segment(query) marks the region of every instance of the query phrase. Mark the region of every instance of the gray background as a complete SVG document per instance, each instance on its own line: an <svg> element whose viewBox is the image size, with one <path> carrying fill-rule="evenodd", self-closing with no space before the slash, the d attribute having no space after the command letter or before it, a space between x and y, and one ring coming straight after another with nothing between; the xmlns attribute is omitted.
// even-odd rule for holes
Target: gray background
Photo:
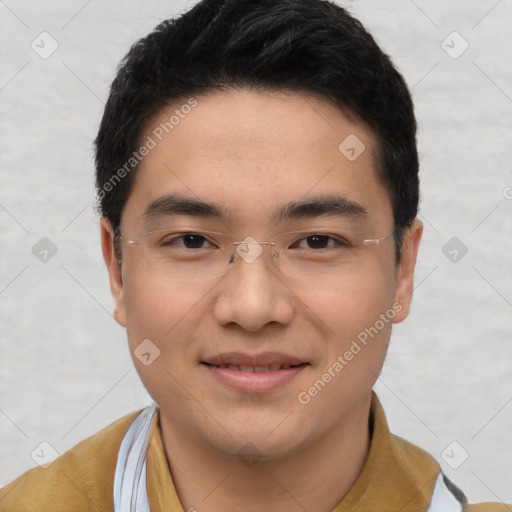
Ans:
<svg viewBox="0 0 512 512"><path fill-rule="evenodd" d="M367 26L407 79L413 93L419 125L422 191L421 217L426 226L416 273L415 299L410 319L394 328L390 352L376 388L386 410L392 431L436 455L447 475L465 490L471 500L512 501L512 256L512 122L512 0L449 1L366 0L343 3ZM132 43L150 31L158 22L183 10L185 3L141 0L56 0L44 1L0 0L1 31L0 78L0 248L0 347L0 486L36 464L29 454L45 440L60 453L123 415L150 403L132 366L123 331L111 317L113 303L100 251L98 221L94 209L92 144L115 68ZM41 237L48 237L58 250L43 263L31 250ZM46 60L30 47L33 41L48 52L51 42L42 32L47 31L59 46ZM455 59L466 42L470 47Z"/></svg>

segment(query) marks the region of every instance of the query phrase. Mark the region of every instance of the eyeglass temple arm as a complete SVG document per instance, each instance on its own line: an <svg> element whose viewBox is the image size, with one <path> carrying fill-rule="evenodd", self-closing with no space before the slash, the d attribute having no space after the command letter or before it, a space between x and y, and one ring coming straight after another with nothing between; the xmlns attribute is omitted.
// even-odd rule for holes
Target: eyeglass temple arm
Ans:
<svg viewBox="0 0 512 512"><path fill-rule="evenodd" d="M379 244L380 243L386 239L394 233L396 228L395 227L392 231L385 235L379 238L375 239L371 239L363 240L363 243Z"/></svg>

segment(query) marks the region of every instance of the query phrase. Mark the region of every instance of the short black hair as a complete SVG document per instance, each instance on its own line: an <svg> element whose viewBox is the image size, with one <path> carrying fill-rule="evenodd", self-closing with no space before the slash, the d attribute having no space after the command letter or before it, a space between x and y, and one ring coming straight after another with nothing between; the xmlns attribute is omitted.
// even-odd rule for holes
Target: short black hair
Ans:
<svg viewBox="0 0 512 512"><path fill-rule="evenodd" d="M320 0L202 0L181 16L161 22L152 32L134 44L121 62L112 85L95 142L96 186L99 213L108 219L118 235L122 211L132 187L138 160L134 158L147 122L162 108L180 99L215 91L245 88L309 93L332 102L341 109L369 125L377 143L376 167L378 177L389 194L394 216L396 262L400 262L403 234L417 215L419 199L419 167L416 143L417 128L412 100L404 79L362 24L343 8L329 1Z"/></svg>

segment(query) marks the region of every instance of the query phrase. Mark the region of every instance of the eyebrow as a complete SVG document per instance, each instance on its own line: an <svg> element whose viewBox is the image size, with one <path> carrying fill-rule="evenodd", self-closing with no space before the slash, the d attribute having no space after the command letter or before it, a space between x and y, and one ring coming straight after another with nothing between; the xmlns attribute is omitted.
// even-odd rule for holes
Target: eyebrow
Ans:
<svg viewBox="0 0 512 512"><path fill-rule="evenodd" d="M365 207L342 196L334 195L323 195L300 201L293 201L280 206L271 214L271 220L276 223L291 219L315 218L321 216L336 216L350 219L357 222L368 223L370 218ZM143 215L145 221L164 216L188 216L204 218L216 218L226 221L230 216L230 210L222 207L216 203L210 203L178 194L170 194L158 198L147 207Z"/></svg>
<svg viewBox="0 0 512 512"><path fill-rule="evenodd" d="M290 202L278 208L272 215L272 220L276 223L289 219L308 218L313 218L321 216L335 216L347 218L357 221L369 222L369 217L368 212L363 206L348 199L346 197L334 195L329 195L311 198L307 200Z"/></svg>
<svg viewBox="0 0 512 512"><path fill-rule="evenodd" d="M208 203L177 194L171 194L160 197L149 205L144 212L143 217L144 220L149 220L156 217L178 215L200 217L208 217L224 219L228 217L229 212L216 203Z"/></svg>

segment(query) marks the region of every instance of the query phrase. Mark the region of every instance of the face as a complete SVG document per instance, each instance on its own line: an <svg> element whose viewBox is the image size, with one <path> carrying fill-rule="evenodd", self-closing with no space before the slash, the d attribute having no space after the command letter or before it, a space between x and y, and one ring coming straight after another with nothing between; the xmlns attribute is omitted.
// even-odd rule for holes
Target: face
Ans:
<svg viewBox="0 0 512 512"><path fill-rule="evenodd" d="M394 227L390 198L376 176L374 158L375 140L369 128L346 117L338 108L323 100L302 94L278 92L228 91L196 97L197 104L166 132L158 129L181 107L177 104L158 113L147 126L143 141L149 136L156 143L142 161L122 216L122 264L113 257L110 224L102 219L102 242L115 302L115 319L126 328L133 361L145 386L160 407L162 428L179 428L198 441L225 454L235 455L250 441L265 458L306 448L343 426L360 406L365 403L383 363L393 323L401 321L408 315L416 253L422 230L419 220L406 232L402 262L396 266L392 235L377 244L360 242L386 236ZM196 278L185 269L213 265L213 257L222 262L220 275ZM233 241L248 241L276 241L276 246L252 244L229 245ZM172 228L197 234L178 238L167 237ZM302 231L295 235L281 235L293 231Z"/></svg>

